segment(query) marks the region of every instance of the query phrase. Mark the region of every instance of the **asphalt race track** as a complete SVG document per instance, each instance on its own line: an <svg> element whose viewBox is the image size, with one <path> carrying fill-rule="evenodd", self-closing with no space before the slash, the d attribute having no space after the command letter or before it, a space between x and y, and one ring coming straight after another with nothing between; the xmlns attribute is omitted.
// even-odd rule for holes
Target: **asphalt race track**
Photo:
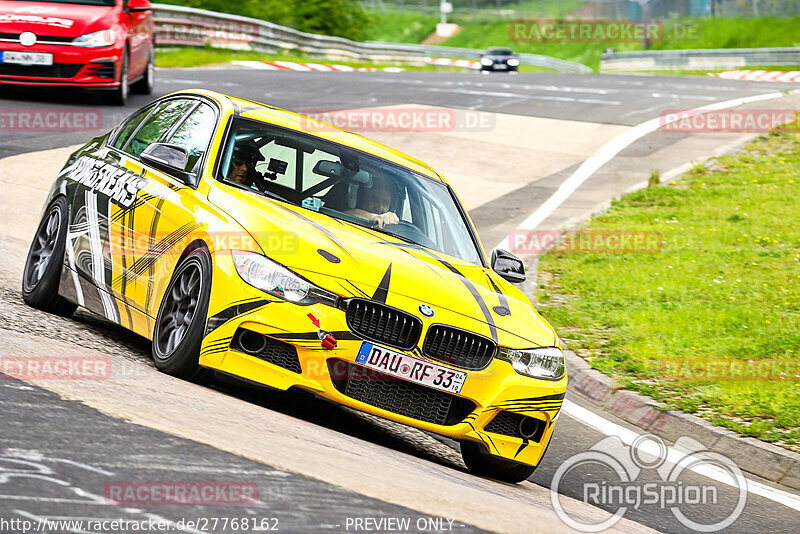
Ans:
<svg viewBox="0 0 800 534"><path fill-rule="evenodd" d="M68 320L36 312L22 304L19 289L23 261L49 185L68 152L56 149L82 143L111 127L151 98L133 95L125 108L105 107L89 94L1 87L0 174L3 225L0 234L0 356L97 353L108 356L116 367L113 379L82 384L59 382L29 384L0 376L0 532L17 532L2 520L117 518L165 521L174 528L202 532L201 524L188 529L186 520L202 518L248 518L259 523L254 531L311 532L399 531L421 532L549 532L570 530L553 511L551 485L559 466L608 437L594 425L563 412L547 455L529 483L513 486L467 475L454 443L299 394L268 392L225 382L208 389L160 374L151 365L147 342L83 311ZM667 110L684 110L788 89L785 84L735 81L698 77L532 74L483 76L476 73L359 73L276 72L244 69L158 70L156 97L183 88L207 88L301 112L359 108L453 109L459 122L453 129L414 131L366 131L362 133L435 165L452 181L476 223L485 247L489 250L543 203L581 163L607 142ZM645 179L651 167L667 171L701 157L732 150L747 140L747 135L669 133L658 131L633 142L545 220L543 227L559 228L574 222ZM788 498L747 476L763 490L744 492L694 472L682 477L683 484L716 488L716 502L681 506L688 519L707 524L726 518L743 494L747 502L727 532L796 532L800 519L800 497ZM106 502L104 491L119 481L234 481L258 486L258 501L248 505L125 505ZM609 482L611 474L598 467L565 478L558 490L564 510L587 523L603 521L616 506L584 504L585 481ZM629 508L615 529L623 531L693 532L666 506L644 504ZM53 110L73 122L39 130L19 121L38 111ZM412 527L400 531L391 524L359 521L409 517ZM750 107L797 108L797 101L778 99ZM643 469L636 483L661 481L655 469ZM636 430L607 413L605 420ZM236 532L231 523L215 532ZM81 532L76 526L50 531Z"/></svg>

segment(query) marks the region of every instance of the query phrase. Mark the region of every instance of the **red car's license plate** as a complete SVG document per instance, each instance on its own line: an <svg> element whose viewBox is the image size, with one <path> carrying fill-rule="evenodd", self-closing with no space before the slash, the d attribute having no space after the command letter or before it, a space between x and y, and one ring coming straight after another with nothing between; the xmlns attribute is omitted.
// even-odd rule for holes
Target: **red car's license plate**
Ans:
<svg viewBox="0 0 800 534"><path fill-rule="evenodd" d="M0 56L0 62L27 65L37 65L48 66L53 64L53 54L47 53L21 52L9 51L4 51Z"/></svg>

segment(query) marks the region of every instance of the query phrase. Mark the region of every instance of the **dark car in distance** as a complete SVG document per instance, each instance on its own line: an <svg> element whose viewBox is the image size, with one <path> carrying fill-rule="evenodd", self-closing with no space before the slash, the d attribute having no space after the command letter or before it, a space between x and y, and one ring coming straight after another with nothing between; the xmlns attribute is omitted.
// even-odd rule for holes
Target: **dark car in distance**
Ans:
<svg viewBox="0 0 800 534"><path fill-rule="evenodd" d="M510 48L500 47L491 47L481 56L480 63L482 72L493 72L497 71L518 72L519 60Z"/></svg>

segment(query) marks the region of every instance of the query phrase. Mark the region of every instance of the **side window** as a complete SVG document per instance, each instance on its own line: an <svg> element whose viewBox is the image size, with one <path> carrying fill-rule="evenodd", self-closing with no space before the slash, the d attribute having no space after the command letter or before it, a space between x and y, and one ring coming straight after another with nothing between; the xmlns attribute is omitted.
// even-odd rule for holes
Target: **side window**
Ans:
<svg viewBox="0 0 800 534"><path fill-rule="evenodd" d="M152 109L152 106L142 110L129 119L122 125L116 138L113 144L115 148L120 149L124 147L130 136L149 113Z"/></svg>
<svg viewBox="0 0 800 534"><path fill-rule="evenodd" d="M215 113L212 107L203 103L189 115L189 116L170 138L168 142L174 144L185 147L187 150L189 158L185 171L190 172L196 170L195 167L206 151L209 145L214 129L216 122Z"/></svg>
<svg viewBox="0 0 800 534"><path fill-rule="evenodd" d="M127 143L123 151L134 157L138 157L145 148L151 144L159 141L163 136L182 116L197 101L186 99L175 99L161 103L136 132Z"/></svg>

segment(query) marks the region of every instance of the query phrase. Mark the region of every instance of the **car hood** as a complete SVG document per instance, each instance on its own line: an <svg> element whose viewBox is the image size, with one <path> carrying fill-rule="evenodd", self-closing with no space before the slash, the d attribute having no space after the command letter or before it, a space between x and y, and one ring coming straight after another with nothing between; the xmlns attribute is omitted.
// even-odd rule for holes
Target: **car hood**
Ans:
<svg viewBox="0 0 800 534"><path fill-rule="evenodd" d="M113 6L104 6L39 2L28 2L4 1L0 0L0 33L11 33L18 34L29 30L38 36L51 36L74 37L101 29L112 28L115 21Z"/></svg>
<svg viewBox="0 0 800 534"><path fill-rule="evenodd" d="M321 287L341 295L383 299L387 304L404 309L422 318L417 306L425 304L461 315L484 324L481 333L502 343L523 343L529 346L550 346L558 344L554 330L533 308L527 296L489 269L343 221L286 203L260 197L227 185L215 184L209 194L209 201L225 211L253 236L268 257L290 268Z"/></svg>

